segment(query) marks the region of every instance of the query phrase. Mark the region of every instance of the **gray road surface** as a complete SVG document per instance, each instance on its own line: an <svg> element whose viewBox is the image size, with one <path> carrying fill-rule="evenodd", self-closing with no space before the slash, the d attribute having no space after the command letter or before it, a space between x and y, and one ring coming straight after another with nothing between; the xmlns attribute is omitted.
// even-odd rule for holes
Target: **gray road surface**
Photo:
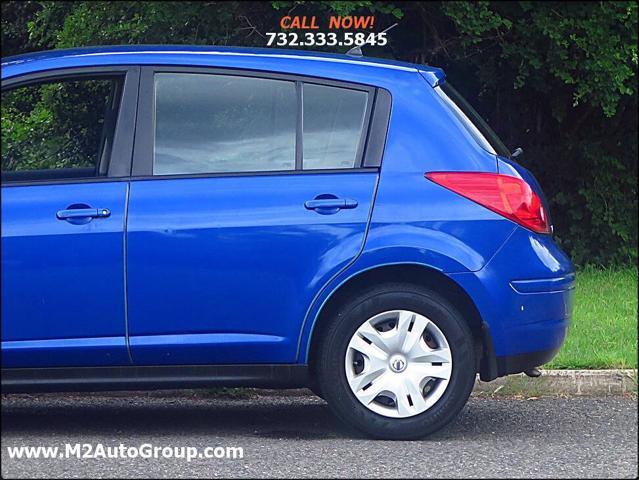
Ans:
<svg viewBox="0 0 639 480"><path fill-rule="evenodd" d="M472 398L457 420L443 431L423 441L405 442L375 441L362 438L342 428L332 416L323 401L315 397L283 397L263 396L247 399L223 399L185 393L63 395L10 395L2 397L2 477L82 477L86 478L121 477L419 477L637 477L637 401L634 397L556 398L525 400L494 398ZM195 459L190 462L182 459L9 459L7 446L63 446L66 442L116 447L121 443L129 447L149 443L158 447L171 446L210 447L243 447L243 459Z"/></svg>

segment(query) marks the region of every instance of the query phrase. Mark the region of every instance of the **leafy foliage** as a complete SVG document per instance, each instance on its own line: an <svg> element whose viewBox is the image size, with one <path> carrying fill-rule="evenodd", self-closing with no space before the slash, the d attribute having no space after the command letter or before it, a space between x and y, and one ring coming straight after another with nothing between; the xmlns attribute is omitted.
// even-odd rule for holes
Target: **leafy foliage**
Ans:
<svg viewBox="0 0 639 480"><path fill-rule="evenodd" d="M33 86L18 87L3 94L2 101L2 171L33 170L60 168L90 168L96 166L104 121L104 112L113 84L111 80L87 80L81 81L54 82Z"/></svg>
<svg viewBox="0 0 639 480"><path fill-rule="evenodd" d="M102 44L133 44L144 43L265 45L264 32L278 30L279 19L286 14L316 15L321 24L331 15L374 14L376 32L398 21L400 25L391 32L391 44L383 50L369 48L365 53L442 66L450 79L499 133L509 147L522 146L525 152L521 162L538 177L550 201L557 237L578 265L637 263L637 2L380 2L376 1L166 2L101 1L57 2L11 2L2 4L2 56L33 50Z"/></svg>
<svg viewBox="0 0 639 480"><path fill-rule="evenodd" d="M629 2L569 3L557 2L471 3L450 2L442 5L443 12L454 24L459 40L448 47L449 56L463 61L464 65L457 68L459 60L454 61L453 68L480 79L480 85L460 84L468 95L481 98L479 107L511 147L522 145L526 153L522 162L536 174L549 195L559 240L578 264L607 264L634 263L637 259L637 5Z"/></svg>

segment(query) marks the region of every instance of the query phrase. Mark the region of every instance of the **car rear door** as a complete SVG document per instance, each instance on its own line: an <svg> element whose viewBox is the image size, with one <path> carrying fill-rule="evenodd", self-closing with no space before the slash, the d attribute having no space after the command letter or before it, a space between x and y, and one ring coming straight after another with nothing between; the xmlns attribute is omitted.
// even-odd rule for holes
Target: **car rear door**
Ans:
<svg viewBox="0 0 639 480"><path fill-rule="evenodd" d="M355 259L363 245L377 181L383 139L374 141L367 152L366 145L376 93L375 88L253 72L143 67L127 231L128 256L127 260L130 349L135 364L219 364L295 362L298 338L307 309L326 281Z"/></svg>
<svg viewBox="0 0 639 480"><path fill-rule="evenodd" d="M139 74L139 68L109 67L34 74L4 81L2 85L2 367L28 367L119 365L130 363L126 342L124 253L124 228Z"/></svg>

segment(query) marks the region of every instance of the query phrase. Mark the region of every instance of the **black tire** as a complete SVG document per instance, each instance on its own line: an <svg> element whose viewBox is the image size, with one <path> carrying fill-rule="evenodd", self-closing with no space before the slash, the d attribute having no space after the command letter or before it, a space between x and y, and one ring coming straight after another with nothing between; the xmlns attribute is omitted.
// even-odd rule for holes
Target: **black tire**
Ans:
<svg viewBox="0 0 639 480"><path fill-rule="evenodd" d="M475 374L475 352L472 334L467 324L454 306L439 294L414 285L394 283L374 287L359 295L341 306L322 335L315 359L316 378L323 397L336 416L346 424L373 437L383 439L417 439L437 431L453 420L465 404L474 386ZM449 383L443 395L432 407L420 414L409 418L392 418L375 413L359 402L349 387L344 366L345 356L349 341L359 326L373 316L386 310L410 310L425 316L437 325L447 338L451 351L453 366Z"/></svg>
<svg viewBox="0 0 639 480"><path fill-rule="evenodd" d="M319 385L318 386L317 382L315 382L311 384L309 388L312 392L314 394L318 397L324 399L324 397Z"/></svg>

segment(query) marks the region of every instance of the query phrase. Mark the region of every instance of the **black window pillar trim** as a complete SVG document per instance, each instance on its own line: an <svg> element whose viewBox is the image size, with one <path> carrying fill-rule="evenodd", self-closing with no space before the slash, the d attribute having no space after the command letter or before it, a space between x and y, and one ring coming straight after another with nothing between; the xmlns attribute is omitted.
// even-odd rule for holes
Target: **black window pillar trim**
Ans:
<svg viewBox="0 0 639 480"><path fill-rule="evenodd" d="M363 122L355 158L355 168L363 166L364 160L364 153L370 128L373 111L374 102L376 94L376 89L368 92L367 99L367 103L365 109Z"/></svg>
<svg viewBox="0 0 639 480"><path fill-rule="evenodd" d="M303 169L303 121L304 123L303 114L303 84L300 80L295 82L296 88L296 108L297 114L296 137L295 160L295 170L299 171Z"/></svg>
<svg viewBox="0 0 639 480"><path fill-rule="evenodd" d="M134 66L128 69L123 88L116 124L113 141L113 146L110 157L107 176L110 177L127 177L130 171L132 160L132 155L134 142L138 95L138 91L140 78L140 67Z"/></svg>
<svg viewBox="0 0 639 480"><path fill-rule="evenodd" d="M372 109L372 117L369 126L362 163L362 168L373 167L380 167L382 162L390 120L392 101L391 94L386 90L378 87L375 97L374 103Z"/></svg>
<svg viewBox="0 0 639 480"><path fill-rule="evenodd" d="M135 127L135 142L133 152L133 161L131 167L130 173L132 177L153 175L153 158L155 126L154 70L154 67L141 67L137 108L137 117Z"/></svg>

